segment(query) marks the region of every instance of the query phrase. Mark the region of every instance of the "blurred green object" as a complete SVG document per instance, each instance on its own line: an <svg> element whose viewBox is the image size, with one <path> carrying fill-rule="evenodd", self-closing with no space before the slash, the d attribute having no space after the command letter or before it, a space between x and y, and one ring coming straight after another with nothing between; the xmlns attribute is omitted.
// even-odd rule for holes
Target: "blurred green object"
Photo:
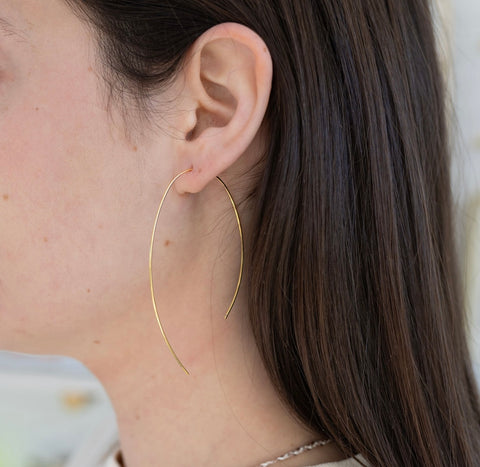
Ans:
<svg viewBox="0 0 480 467"><path fill-rule="evenodd" d="M8 434L1 432L0 435L0 467L26 467L26 461L25 457L21 455L22 450L20 442L8 437Z"/></svg>

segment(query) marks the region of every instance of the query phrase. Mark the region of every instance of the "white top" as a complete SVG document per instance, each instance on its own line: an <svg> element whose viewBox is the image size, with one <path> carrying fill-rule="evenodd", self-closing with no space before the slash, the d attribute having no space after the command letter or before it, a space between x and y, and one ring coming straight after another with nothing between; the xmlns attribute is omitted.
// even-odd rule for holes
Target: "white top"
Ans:
<svg viewBox="0 0 480 467"><path fill-rule="evenodd" d="M350 458L337 462L332 462L320 464L305 466L306 467L357 467L361 465L352 458ZM105 464L100 467L122 467L120 463L116 461L116 456L120 453L119 449L110 456L108 458ZM280 467L282 463L279 461L278 466Z"/></svg>

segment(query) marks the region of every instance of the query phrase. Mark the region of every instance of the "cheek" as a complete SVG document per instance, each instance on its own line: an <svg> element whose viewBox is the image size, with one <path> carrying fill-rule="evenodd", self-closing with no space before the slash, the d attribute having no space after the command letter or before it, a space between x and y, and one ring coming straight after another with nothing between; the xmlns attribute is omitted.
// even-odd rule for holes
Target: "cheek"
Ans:
<svg viewBox="0 0 480 467"><path fill-rule="evenodd" d="M63 312L66 304L78 313L88 304L108 295L111 289L130 281L128 276L144 265L122 250L128 243L124 213L130 200L122 198L123 184L129 182L125 175L129 171L126 145L112 134L107 115L100 105L93 74L86 72L82 80L67 76L56 86L50 76L32 86L25 86L23 92L11 96L8 110L0 115L0 137L4 142L0 147L0 217L2 224L0 232L0 303L20 314L43 313L43 318ZM130 188L130 195L135 196L135 188ZM75 87L72 83L83 83Z"/></svg>

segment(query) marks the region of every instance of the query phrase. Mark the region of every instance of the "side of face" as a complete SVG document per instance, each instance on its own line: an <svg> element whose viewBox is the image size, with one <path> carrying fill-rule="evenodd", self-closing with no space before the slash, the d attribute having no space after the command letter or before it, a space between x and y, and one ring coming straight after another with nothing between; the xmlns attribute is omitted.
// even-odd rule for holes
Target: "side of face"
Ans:
<svg viewBox="0 0 480 467"><path fill-rule="evenodd" d="M264 41L254 31L238 23L224 23L211 27L192 44L183 68L174 81L151 100L155 108L150 122L131 114L126 122L116 102L108 106L98 53L98 45L91 31L62 0L0 0L0 17L5 17L21 32L16 35L6 28L0 34L0 237L0 349L24 352L70 355L83 361L98 358L94 343L110 341L106 348L134 354L144 347L148 336L155 346L159 335L150 331L154 325L149 280L149 249L154 219L163 192L173 176L188 168L194 169L176 182L167 207L162 209L162 224L154 270L158 295L173 335L183 334L183 321L192 318L191 303L211 304L212 271L222 263L221 281L214 282L218 290L228 289L238 273L230 271L228 261L215 261L220 254L228 256L219 246L226 227L218 225L232 209L215 177L233 183L237 200L252 187L238 187L257 162L264 144L260 130L269 100L272 80L272 60ZM211 344L211 331L206 320L201 332L196 333L197 346L188 338L192 356L206 342ZM203 320L197 309L194 319ZM204 305L203 313L209 313L209 305Z"/></svg>

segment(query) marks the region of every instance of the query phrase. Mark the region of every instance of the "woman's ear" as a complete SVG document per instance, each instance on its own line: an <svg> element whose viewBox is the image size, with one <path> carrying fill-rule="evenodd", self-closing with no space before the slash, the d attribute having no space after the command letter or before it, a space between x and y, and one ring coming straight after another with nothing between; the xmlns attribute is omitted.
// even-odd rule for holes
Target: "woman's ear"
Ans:
<svg viewBox="0 0 480 467"><path fill-rule="evenodd" d="M176 181L176 191L180 193L196 193L202 190L207 184L233 164L248 148L261 126L269 100L272 80L272 62L269 51L263 41L253 30L236 23L222 23L211 28L199 37L192 46L184 63L182 98L188 99L187 110L182 112L175 123L177 129L181 129L182 137L175 141L176 173L190 168L194 169Z"/></svg>

